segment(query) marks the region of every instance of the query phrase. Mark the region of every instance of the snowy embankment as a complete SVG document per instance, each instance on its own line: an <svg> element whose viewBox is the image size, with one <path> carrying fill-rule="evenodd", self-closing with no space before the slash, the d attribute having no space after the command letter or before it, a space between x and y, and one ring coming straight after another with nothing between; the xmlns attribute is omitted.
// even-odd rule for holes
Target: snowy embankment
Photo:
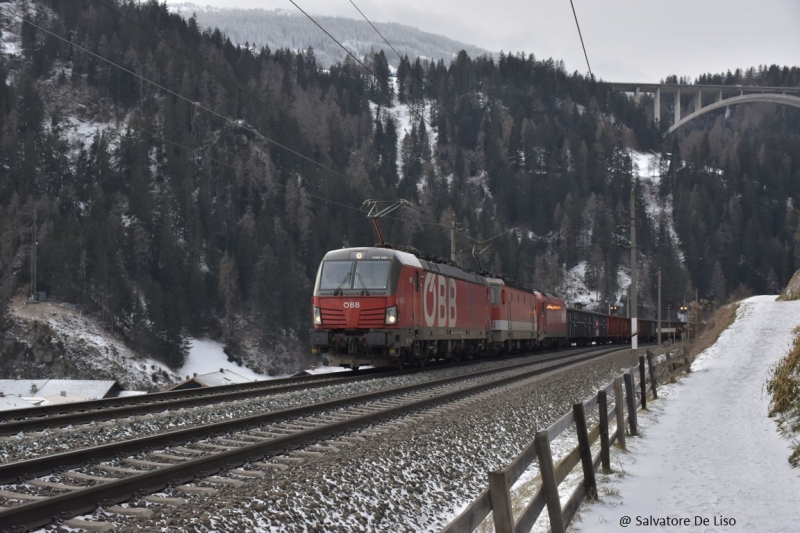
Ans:
<svg viewBox="0 0 800 533"><path fill-rule="evenodd" d="M742 302L733 325L724 332L713 346L699 355L692 366L692 373L676 384L661 387L658 400L649 404L649 411L640 413L641 438L628 438L628 453L618 452L611 463L615 473L597 478L601 502L584 506L571 531L620 532L624 520L630 520L629 530L669 531L797 531L797 495L800 491L800 472L789 465L790 443L779 434L775 421L767 417L769 402L765 389L768 369L791 349L794 338L793 330L800 324L800 301L776 302L774 296L757 296Z"/></svg>

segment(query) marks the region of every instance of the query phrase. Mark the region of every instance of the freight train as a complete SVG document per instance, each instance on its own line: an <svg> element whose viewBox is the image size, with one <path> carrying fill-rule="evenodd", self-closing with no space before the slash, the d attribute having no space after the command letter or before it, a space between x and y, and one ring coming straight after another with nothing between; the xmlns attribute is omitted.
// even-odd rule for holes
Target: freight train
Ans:
<svg viewBox="0 0 800 533"><path fill-rule="evenodd" d="M408 364L423 365L431 361L445 359L469 360L480 355L530 351L541 348L630 342L631 319L567 307L563 300L534 290L520 287L499 278L467 272L444 261L426 257L419 252L388 247L362 247L330 251L324 256L317 273L313 296L313 328L310 333L312 352L321 355L331 365L357 369L363 365L400 367ZM655 341L657 336L655 320L638 320L639 342ZM682 323L662 323L666 327L676 327L679 333L685 328Z"/></svg>

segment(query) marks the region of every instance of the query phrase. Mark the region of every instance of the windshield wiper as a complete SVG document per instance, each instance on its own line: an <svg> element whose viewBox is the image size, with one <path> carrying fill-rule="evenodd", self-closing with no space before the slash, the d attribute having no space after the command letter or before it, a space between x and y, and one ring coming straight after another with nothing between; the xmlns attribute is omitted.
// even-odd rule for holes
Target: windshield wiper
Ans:
<svg viewBox="0 0 800 533"><path fill-rule="evenodd" d="M341 294L342 288L345 283L349 280L352 274L352 271L347 273L347 274L342 281L333 292L333 296L337 296L337 294Z"/></svg>
<svg viewBox="0 0 800 533"><path fill-rule="evenodd" d="M364 295L369 296L370 294L368 289L366 285L358 272L356 272L356 275L358 280L364 288L364 291L362 291L362 295Z"/></svg>

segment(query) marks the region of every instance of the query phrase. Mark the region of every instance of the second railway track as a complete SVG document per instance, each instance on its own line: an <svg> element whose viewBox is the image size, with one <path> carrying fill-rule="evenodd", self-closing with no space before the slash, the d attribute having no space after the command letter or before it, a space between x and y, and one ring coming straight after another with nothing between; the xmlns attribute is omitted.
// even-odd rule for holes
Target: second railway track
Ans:
<svg viewBox="0 0 800 533"><path fill-rule="evenodd" d="M133 496L154 493L170 485L188 494L213 490L214 485L236 483L237 480L212 475L218 472L228 472L237 477L262 477L261 469L280 468L293 457L271 460L276 454L287 453L297 446L312 444L308 450L299 453L313 454L326 449L352 445L345 433L381 421L499 387L604 355L620 348L593 351L589 354L564 356L547 362L534 360L493 370L488 370L375 392L249 417L12 463L0 466L0 497L7 508L0 510L0 523L5 528L30 528L44 525L56 518L88 512L100 505L112 505L129 499ZM117 512L125 512L123 508L115 507Z"/></svg>

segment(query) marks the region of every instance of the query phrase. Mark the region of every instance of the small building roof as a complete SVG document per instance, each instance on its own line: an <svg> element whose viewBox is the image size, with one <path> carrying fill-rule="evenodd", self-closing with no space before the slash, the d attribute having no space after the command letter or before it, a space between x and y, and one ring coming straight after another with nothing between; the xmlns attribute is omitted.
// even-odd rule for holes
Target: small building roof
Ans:
<svg viewBox="0 0 800 533"><path fill-rule="evenodd" d="M210 387L242 383L253 382L254 380L246 378L232 371L224 369L219 369L221 371L198 375L197 374L178 384L168 390L181 390L204 387Z"/></svg>
<svg viewBox="0 0 800 533"><path fill-rule="evenodd" d="M21 397L44 397L60 395L64 393L92 400L115 396L122 388L116 380L79 380L57 379L22 379L18 380L0 379L0 391L7 395L13 395Z"/></svg>
<svg viewBox="0 0 800 533"><path fill-rule="evenodd" d="M18 396L10 395L0 396L0 411L28 408L36 406L34 404Z"/></svg>
<svg viewBox="0 0 800 533"><path fill-rule="evenodd" d="M52 395L44 397L24 397L23 399L34 402L36 406L42 406L82 402L88 400L85 397L77 395L65 393L65 394Z"/></svg>

